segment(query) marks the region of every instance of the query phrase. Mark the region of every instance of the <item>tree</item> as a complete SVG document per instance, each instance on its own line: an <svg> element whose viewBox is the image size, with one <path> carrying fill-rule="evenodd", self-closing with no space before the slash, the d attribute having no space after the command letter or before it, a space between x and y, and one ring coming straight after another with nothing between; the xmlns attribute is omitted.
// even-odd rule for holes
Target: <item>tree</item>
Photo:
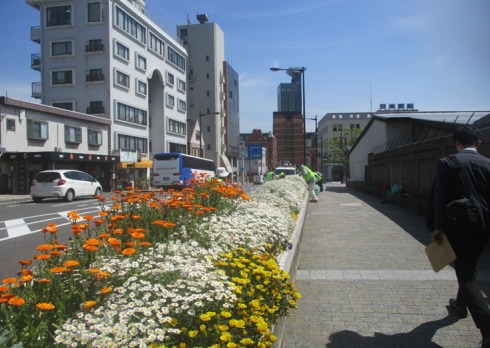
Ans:
<svg viewBox="0 0 490 348"><path fill-rule="evenodd" d="M327 157L330 163L341 163L344 165L346 172L346 178L350 178L349 169L349 152L351 148L363 130L359 128L349 128L343 130L340 134L340 136L328 141L324 143L324 150L325 152L324 157Z"/></svg>

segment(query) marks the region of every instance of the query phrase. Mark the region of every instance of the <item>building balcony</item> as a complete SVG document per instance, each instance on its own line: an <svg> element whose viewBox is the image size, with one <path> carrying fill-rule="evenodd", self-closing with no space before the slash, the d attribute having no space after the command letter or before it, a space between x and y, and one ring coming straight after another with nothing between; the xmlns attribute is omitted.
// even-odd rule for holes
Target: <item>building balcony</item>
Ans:
<svg viewBox="0 0 490 348"><path fill-rule="evenodd" d="M89 44L91 45L86 45L86 52L103 52L104 50L104 45L102 44Z"/></svg>
<svg viewBox="0 0 490 348"><path fill-rule="evenodd" d="M41 71L41 54L31 54L31 69L38 71Z"/></svg>
<svg viewBox="0 0 490 348"><path fill-rule="evenodd" d="M36 99L41 99L42 93L42 87L41 82L33 82L32 84L32 88L31 97L35 98Z"/></svg>
<svg viewBox="0 0 490 348"><path fill-rule="evenodd" d="M41 39L41 30L40 26L32 26L30 30L30 40L37 43L40 43Z"/></svg>
<svg viewBox="0 0 490 348"><path fill-rule="evenodd" d="M104 107L87 107L87 114L104 114Z"/></svg>
<svg viewBox="0 0 490 348"><path fill-rule="evenodd" d="M96 75L86 75L86 82L103 82L104 80L104 75L102 74L98 74Z"/></svg>
<svg viewBox="0 0 490 348"><path fill-rule="evenodd" d="M222 135L226 134L226 127L221 127L221 134L224 134Z"/></svg>
<svg viewBox="0 0 490 348"><path fill-rule="evenodd" d="M194 81L194 74L193 73L189 73L188 76L188 81Z"/></svg>

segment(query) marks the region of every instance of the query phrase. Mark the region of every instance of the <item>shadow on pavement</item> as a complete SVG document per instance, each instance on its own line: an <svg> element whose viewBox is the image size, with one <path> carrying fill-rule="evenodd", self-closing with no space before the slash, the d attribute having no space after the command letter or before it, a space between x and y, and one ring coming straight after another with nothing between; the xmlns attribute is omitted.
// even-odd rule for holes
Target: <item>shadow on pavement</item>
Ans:
<svg viewBox="0 0 490 348"><path fill-rule="evenodd" d="M424 348L441 348L443 347L431 341L438 329L451 325L460 319L454 315L449 315L441 319L424 323L418 326L408 333L399 333L391 335L380 333L374 333L374 337L365 337L354 331L345 330L333 333L329 337L330 343L325 344L325 348L367 347L404 347L406 346Z"/></svg>

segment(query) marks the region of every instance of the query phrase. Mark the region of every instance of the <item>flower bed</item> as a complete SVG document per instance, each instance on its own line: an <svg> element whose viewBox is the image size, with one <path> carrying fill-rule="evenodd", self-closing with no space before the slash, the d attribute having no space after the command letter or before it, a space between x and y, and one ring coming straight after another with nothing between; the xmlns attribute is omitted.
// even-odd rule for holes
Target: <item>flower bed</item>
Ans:
<svg viewBox="0 0 490 348"><path fill-rule="evenodd" d="M296 227L296 216L301 209L306 186L301 177L292 177L267 183L249 197L236 185L198 178L180 192L170 191L150 194L139 192L115 192L110 206L105 206L104 198L100 197L101 209L97 216L79 216L76 211L69 214L73 236L70 245L58 245L56 224L50 224L43 231L46 243L38 247L37 266L32 270L28 270L31 260L18 261L23 266L19 276L5 279L0 289L0 338L9 336L9 344L23 343L25 347L46 347L56 345L71 347L230 347L270 347L277 338L269 331L279 318L286 315L300 297L286 273L276 264L276 257Z"/></svg>

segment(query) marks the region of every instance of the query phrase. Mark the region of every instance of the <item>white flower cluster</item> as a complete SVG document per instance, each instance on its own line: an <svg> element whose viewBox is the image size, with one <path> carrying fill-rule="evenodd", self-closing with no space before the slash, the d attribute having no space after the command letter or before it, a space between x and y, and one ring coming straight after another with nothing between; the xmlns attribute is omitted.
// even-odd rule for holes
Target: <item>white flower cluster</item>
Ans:
<svg viewBox="0 0 490 348"><path fill-rule="evenodd" d="M265 250L267 242L273 244L288 238L294 230L296 222L292 217L292 212L299 212L306 186L301 178L291 177L267 184L253 194L251 201L241 201L230 215L216 216L204 220L197 228L202 240L174 241L164 244L157 244L135 258L117 258L101 260L92 267L111 274L112 291L103 295L103 300L95 308L79 312L76 318L66 321L56 333L55 343L71 347L83 346L96 347L147 347L152 343L164 343L167 336L181 333L180 328L183 324L178 322L176 318L193 317L211 309L217 311L235 306L237 299L233 292L233 284L224 273L215 267L213 261L222 258L221 254L239 248L256 249L261 252Z"/></svg>

